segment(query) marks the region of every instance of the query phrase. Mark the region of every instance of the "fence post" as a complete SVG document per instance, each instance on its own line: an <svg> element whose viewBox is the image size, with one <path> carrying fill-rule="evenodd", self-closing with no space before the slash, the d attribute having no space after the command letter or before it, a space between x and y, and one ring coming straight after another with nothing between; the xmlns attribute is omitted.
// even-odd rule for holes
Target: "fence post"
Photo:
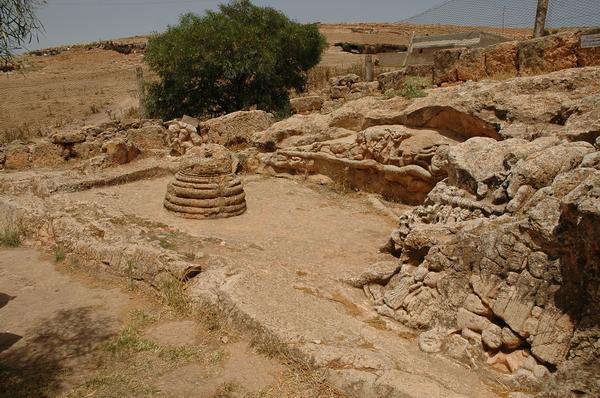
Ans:
<svg viewBox="0 0 600 398"><path fill-rule="evenodd" d="M413 31L410 38L409 45L407 49L406 56L403 62L403 65L401 66L405 67L407 65L408 59L411 53L412 53L415 35L415 31Z"/></svg>
<svg viewBox="0 0 600 398"><path fill-rule="evenodd" d="M374 81L374 67L372 55L368 54L365 57L365 81L370 82Z"/></svg>
<svg viewBox="0 0 600 398"><path fill-rule="evenodd" d="M534 38L541 37L544 35L545 25L548 8L548 0L538 0L538 4L536 14L535 25L533 35Z"/></svg>
<svg viewBox="0 0 600 398"><path fill-rule="evenodd" d="M146 118L147 114L145 104L146 104L145 97L145 86L144 81L143 70L141 66L137 66L136 69L137 89L139 104L139 114L142 119Z"/></svg>

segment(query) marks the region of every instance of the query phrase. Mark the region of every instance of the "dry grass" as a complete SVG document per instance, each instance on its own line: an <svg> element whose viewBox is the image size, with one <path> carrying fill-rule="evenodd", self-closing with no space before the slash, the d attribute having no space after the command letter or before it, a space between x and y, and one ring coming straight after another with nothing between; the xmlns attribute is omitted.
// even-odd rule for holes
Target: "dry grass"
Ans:
<svg viewBox="0 0 600 398"><path fill-rule="evenodd" d="M0 232L0 246L7 247L19 247L21 244L21 239L18 231L11 229L5 229Z"/></svg>
<svg viewBox="0 0 600 398"><path fill-rule="evenodd" d="M386 91L384 94L384 99L390 99L399 96L409 99L412 99L424 97L428 94L424 90L432 87L432 80L429 78L417 76L405 76L402 89L398 90L391 89Z"/></svg>
<svg viewBox="0 0 600 398"><path fill-rule="evenodd" d="M8 129L4 131L0 134L0 145L12 142L17 140L21 141L28 142L35 138L48 136L51 132L51 129L47 127L36 126L29 124L25 123L18 126Z"/></svg>
<svg viewBox="0 0 600 398"><path fill-rule="evenodd" d="M130 313L129 324L117 335L105 342L99 349L96 356L97 368L85 381L61 396L65 398L91 396L120 398L124 396L131 397L144 397L154 395L160 391L153 386L157 378L185 364L192 362L215 366L222 355L214 355L221 352L207 346L186 346L174 347L161 345L143 336L143 330L156 322L158 317L141 310L135 310Z"/></svg>
<svg viewBox="0 0 600 398"><path fill-rule="evenodd" d="M160 283L159 288L163 299L163 303L170 307L177 313L184 316L189 316L192 311L192 303L185 289L185 283L172 276L166 278Z"/></svg>
<svg viewBox="0 0 600 398"><path fill-rule="evenodd" d="M64 247L60 244L58 244L55 249L54 252L54 257L55 263L60 263L64 261L66 257L65 250L64 252Z"/></svg>
<svg viewBox="0 0 600 398"><path fill-rule="evenodd" d="M140 114L139 107L131 107L129 108L124 110L123 113L123 118L128 119L138 119L141 117Z"/></svg>
<svg viewBox="0 0 600 398"><path fill-rule="evenodd" d="M22 238L25 232L23 221L18 215L12 214L7 214L5 212L0 220L0 247L9 247L14 248L20 246L22 242Z"/></svg>
<svg viewBox="0 0 600 398"><path fill-rule="evenodd" d="M216 373L228 356L223 349L221 337L226 336L234 342L246 337L251 338L251 344L259 354L274 358L283 365L282 371L275 383L258 392L247 392L241 384L225 383L219 387L214 398L252 398L342 398L346 396L328 383L326 369L316 369L307 362L300 360L301 356L240 321L232 320L233 314L225 315L216 305L206 302L192 302L186 291L185 283L172 276L159 282L161 302L171 308L152 306L153 312L135 310L130 312L128 322L119 333L108 339L95 350L88 364L95 364L90 371L89 366L75 370L78 377L70 390L58 396L63 398L86 397L147 397L161 394L156 387L157 380L184 366L191 364L198 365L210 374ZM145 332L148 328L171 319L191 319L198 322L200 332L203 336L201 345L189 345L180 347L164 346L145 336ZM68 263L66 269L76 273L88 274L90 270L73 265L69 268ZM68 256L66 263L76 261L76 256ZM115 279L125 289L126 282ZM137 294L146 294L146 289L140 289ZM110 277L106 283L114 280Z"/></svg>

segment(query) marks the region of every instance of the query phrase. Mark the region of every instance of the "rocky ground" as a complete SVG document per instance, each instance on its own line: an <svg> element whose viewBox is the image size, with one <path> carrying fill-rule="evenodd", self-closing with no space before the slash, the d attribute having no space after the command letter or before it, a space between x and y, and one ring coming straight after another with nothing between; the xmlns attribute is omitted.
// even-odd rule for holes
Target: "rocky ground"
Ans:
<svg viewBox="0 0 600 398"><path fill-rule="evenodd" d="M326 91L293 99L294 116L279 121L264 111L243 111L204 121L188 117L170 121L126 119L58 131L44 138L6 143L0 150L0 243L40 248L66 266L124 281L129 288L144 289L189 314L215 314L242 340L284 362L293 360L311 375L322 375L302 393L287 389L291 396L422 397L510 397L599 396L598 257L600 118L598 102L600 66L587 66L501 80L486 80L424 90L423 96L380 92L389 79L367 82L352 74L331 78ZM218 372L206 376L206 363L160 363L162 375L146 393L210 396L191 381L201 377L212 390L230 380ZM259 365L236 370L245 386L283 365L252 354ZM31 261L31 251L5 251L2 269L7 275L24 275L20 263ZM16 337L28 333L14 311L6 319ZM14 360L11 352L33 344L34 334L0 354L0 360ZM165 352L149 326L134 326L135 332L147 333L157 353ZM74 384L66 378L67 392L90 391L90 378ZM238 217L197 220L181 218L164 207L187 214ZM540 63L555 55L554 47L537 42ZM107 340L128 322L125 317L107 323ZM245 346L230 346L232 359L247 352ZM122 303L107 303L109 312L122 311ZM70 308L74 297L51 309ZM186 327L176 326L184 341ZM72 282L56 277L56 284ZM104 316L102 308L90 316Z"/></svg>

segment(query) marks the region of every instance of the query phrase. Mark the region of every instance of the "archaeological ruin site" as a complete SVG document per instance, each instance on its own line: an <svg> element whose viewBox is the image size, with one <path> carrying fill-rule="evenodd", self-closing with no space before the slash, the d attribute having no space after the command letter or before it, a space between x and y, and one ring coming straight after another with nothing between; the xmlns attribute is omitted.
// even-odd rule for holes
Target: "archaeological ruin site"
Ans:
<svg viewBox="0 0 600 398"><path fill-rule="evenodd" d="M66 97L76 95L45 84L62 84L63 75L85 83L84 62L109 65L104 73L113 80L142 63L145 44L116 49L75 47L44 55L23 55L25 62L44 62L30 71L8 73L0 83L0 124L4 135L0 152L0 397L129 397L351 397L470 398L600 397L600 28L564 29L531 39L531 31L488 31L495 41L474 48L457 27L408 27L379 41L372 36L403 24L321 25L329 44L318 67L322 84L310 80L306 92L292 91L288 116L251 107L216 117L186 114L166 121L128 112L96 112L56 127L45 121L45 133L18 134L8 128L18 105L36 112L27 95L45 87ZM112 88L87 90L65 113L76 113L77 103L118 93ZM383 66L399 48L407 59L394 67ZM372 48L399 38L380 59ZM413 41L426 51L411 61ZM136 93L134 78L118 83L131 88L126 96ZM326 63L350 59L358 68ZM61 62L82 69L61 72ZM52 72L52 83L41 83Z"/></svg>

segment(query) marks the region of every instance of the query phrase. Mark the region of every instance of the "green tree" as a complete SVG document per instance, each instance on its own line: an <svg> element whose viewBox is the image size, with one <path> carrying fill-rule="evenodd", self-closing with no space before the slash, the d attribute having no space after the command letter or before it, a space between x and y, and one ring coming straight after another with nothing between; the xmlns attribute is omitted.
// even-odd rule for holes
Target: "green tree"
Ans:
<svg viewBox="0 0 600 398"><path fill-rule="evenodd" d="M22 49L25 44L32 41L36 37L35 32L42 28L41 24L35 13L36 7L46 3L44 0L0 0L0 65L6 65L12 58L15 50Z"/></svg>
<svg viewBox="0 0 600 398"><path fill-rule="evenodd" d="M289 89L303 90L306 83L306 71L319 63L326 42L315 24L300 24L292 21L274 8L254 6L249 0L239 0L220 6L218 12L209 11L203 16L188 14L181 16L179 25L169 27L165 33L156 35L150 39L146 61L159 76L159 80L148 85L148 109L151 114L165 118L179 117L183 114L202 116L208 115L213 116L255 106L262 110L275 111L283 109L289 105Z"/></svg>

